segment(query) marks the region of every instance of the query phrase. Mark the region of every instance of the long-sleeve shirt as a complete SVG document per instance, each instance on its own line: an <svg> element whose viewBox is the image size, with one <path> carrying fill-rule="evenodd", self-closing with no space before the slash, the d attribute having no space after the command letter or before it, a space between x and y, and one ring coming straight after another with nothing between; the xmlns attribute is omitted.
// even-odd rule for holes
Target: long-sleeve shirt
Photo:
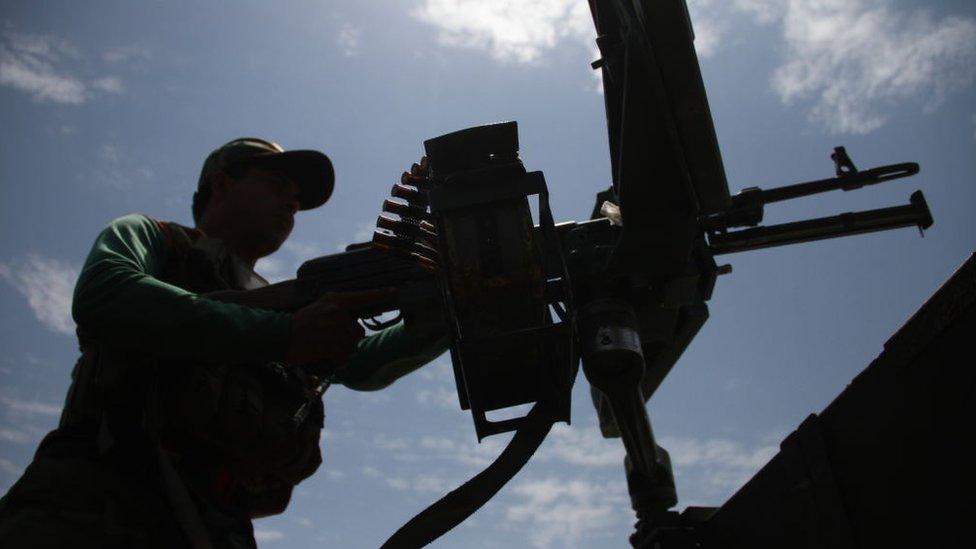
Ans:
<svg viewBox="0 0 976 549"><path fill-rule="evenodd" d="M85 331L116 346L210 361L231 362L256 362L284 359L292 314L220 302L167 283L160 279L172 252L160 223L147 216L134 213L115 220L99 234L83 268L75 289L72 311L74 319ZM347 364L337 372L337 381L353 389L374 390L382 388L433 359L446 349L446 339L419 338L400 323L362 339Z"/></svg>

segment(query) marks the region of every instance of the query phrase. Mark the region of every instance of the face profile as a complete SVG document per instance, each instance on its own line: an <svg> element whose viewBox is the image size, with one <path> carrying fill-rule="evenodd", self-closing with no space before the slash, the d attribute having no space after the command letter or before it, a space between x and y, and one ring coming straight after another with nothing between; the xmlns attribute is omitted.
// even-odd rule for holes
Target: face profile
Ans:
<svg viewBox="0 0 976 549"><path fill-rule="evenodd" d="M235 242L247 242L255 257L263 257L275 252L289 236L294 226L294 217L300 206L300 188L295 182L280 172L258 167L251 167L238 178L221 177L221 183L215 186L215 192L211 206L219 212L220 223L230 231L228 237Z"/></svg>
<svg viewBox="0 0 976 549"><path fill-rule="evenodd" d="M253 230L253 235L257 240L267 242L277 250L290 234L294 225L294 217L299 208L299 186L282 173L260 168L252 168L237 182L235 193L238 197L237 203L243 222Z"/></svg>

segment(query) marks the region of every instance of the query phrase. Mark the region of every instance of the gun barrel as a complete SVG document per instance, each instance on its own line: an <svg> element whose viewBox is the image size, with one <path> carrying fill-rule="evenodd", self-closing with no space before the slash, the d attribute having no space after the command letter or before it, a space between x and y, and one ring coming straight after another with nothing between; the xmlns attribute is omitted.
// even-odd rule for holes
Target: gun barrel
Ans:
<svg viewBox="0 0 976 549"><path fill-rule="evenodd" d="M864 186L877 184L899 178L913 176L919 172L919 164L912 162L882 166L855 172L837 177L789 185L760 191L759 201L764 204L802 197L838 189L846 191L854 190Z"/></svg>
<svg viewBox="0 0 976 549"><path fill-rule="evenodd" d="M749 229L727 233L716 233L709 236L710 252L715 255L726 254L839 237L913 226L917 226L921 230L929 228L933 222L931 214L921 191L917 191L911 195L910 204L906 205L852 213L847 213L835 216Z"/></svg>

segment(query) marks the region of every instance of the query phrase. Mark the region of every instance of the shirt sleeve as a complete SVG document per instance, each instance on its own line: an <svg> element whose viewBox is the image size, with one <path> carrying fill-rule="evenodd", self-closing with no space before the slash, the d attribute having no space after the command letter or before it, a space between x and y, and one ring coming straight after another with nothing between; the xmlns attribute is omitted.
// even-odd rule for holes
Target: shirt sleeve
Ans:
<svg viewBox="0 0 976 549"><path fill-rule="evenodd" d="M149 355L168 355L208 361L216 360L238 362L275 360L283 358L286 349L290 318L290 314L252 308L211 300L160 280L169 252L162 229L157 222L143 215L128 215L114 221L99 234L85 263L74 291L72 315L86 337L122 348L138 350Z"/></svg>
<svg viewBox="0 0 976 549"><path fill-rule="evenodd" d="M387 387L397 379L410 373L433 360L443 353L448 348L448 340L446 336L423 336L413 333L402 322L364 338L359 342L357 348L344 367L336 372L336 381L351 389L363 391L373 391Z"/></svg>

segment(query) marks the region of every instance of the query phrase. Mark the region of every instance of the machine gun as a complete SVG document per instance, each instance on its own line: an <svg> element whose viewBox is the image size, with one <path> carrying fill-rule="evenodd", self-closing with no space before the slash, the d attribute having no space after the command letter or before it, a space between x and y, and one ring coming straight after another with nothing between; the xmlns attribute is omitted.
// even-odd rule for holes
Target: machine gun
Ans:
<svg viewBox="0 0 976 549"><path fill-rule="evenodd" d="M672 521L677 498L667 452L656 444L645 405L708 318L707 304L719 276L732 270L715 262L717 255L910 226L927 229L933 222L921 191L914 192L908 205L761 227L765 204L832 190L851 190L916 174L919 165L908 162L858 171L843 147L833 150L836 177L770 189L749 188L730 196L693 44L693 35L684 0L645 2L590 0L602 58L592 64L603 72L613 186L598 193L591 220L555 223L549 206L547 185L541 172L527 172L519 156L517 125L513 122L471 128L425 141L427 160L421 177L398 184L383 209L397 217L381 216L372 243L304 264L297 279L261 290L272 304L280 304L282 291L298 303L320 293L391 285L401 288L398 297L358 312L363 318L416 306L443 307L451 340L451 355L460 404L472 413L477 438L517 431L505 451L484 471L419 514L389 539L386 547L421 546L460 523L495 494L529 459L555 422L570 420L570 393L581 362L606 437L620 437L625 447L628 488L639 525L632 542L642 544L657 527ZM525 416L493 421L487 413L529 403L533 407ZM535 220L528 200L538 197Z"/></svg>
<svg viewBox="0 0 976 549"><path fill-rule="evenodd" d="M639 520L662 522L677 500L667 452L655 443L645 404L707 319L707 305L718 276L731 270L716 264L715 255L910 226L926 229L933 223L922 194L916 191L908 205L759 228L765 203L837 189L850 190L918 173L917 164L899 164L857 171L842 148L835 149L838 177L765 190L749 189L728 199L727 208L692 218L693 232L683 262L671 272L638 269L633 258L617 255L628 234L624 206L616 204L616 189L599 192L593 220L555 224L548 203L548 191L542 172L527 172L518 156L517 123L511 122L461 130L425 142L429 168L424 221L404 216L396 226L386 221L376 234L377 243L400 239L399 249L408 251L412 228L426 221L436 228L437 268L452 341L451 354L461 407L471 411L478 438L515 430L516 436L494 466L420 514L386 543L389 547L421 545L430 541L473 512L516 472L539 444L553 422L569 420L571 390L580 361L590 385L605 437L621 437L627 453L628 488ZM525 404L535 405L526 416L491 422L488 412ZM533 223L528 197L538 195L538 224ZM636 246L638 235L631 234L628 245Z"/></svg>
<svg viewBox="0 0 976 549"><path fill-rule="evenodd" d="M921 191L915 191L907 205L761 227L765 204L832 190L851 190L916 174L918 164L902 163L859 171L841 146L833 151L836 177L770 189L749 188L730 196L693 44L691 24L684 1L630 2L622 0L590 0L602 58L592 64L603 73L613 185L598 195L591 220L555 224L549 207L547 186L541 172L527 172L520 159L516 123L495 124L452 133L424 142L429 163L421 218L435 226L438 273L452 341L451 354L461 408L471 410L478 438L515 430L511 444L489 468L412 519L384 547L419 546L428 543L470 515L518 471L556 421L569 421L570 392L581 361L605 437L620 436L625 447L628 488L639 523L632 542L641 545L656 528L673 520L677 499L667 452L656 444L645 405L709 316L707 306L718 276L732 270L714 262L717 255L911 226L926 230L933 221ZM522 404L534 405L526 416L491 422L486 413ZM538 196L538 220L532 220L529 196ZM419 223L408 216L401 220L406 227ZM393 236L408 240L413 236L394 232Z"/></svg>

